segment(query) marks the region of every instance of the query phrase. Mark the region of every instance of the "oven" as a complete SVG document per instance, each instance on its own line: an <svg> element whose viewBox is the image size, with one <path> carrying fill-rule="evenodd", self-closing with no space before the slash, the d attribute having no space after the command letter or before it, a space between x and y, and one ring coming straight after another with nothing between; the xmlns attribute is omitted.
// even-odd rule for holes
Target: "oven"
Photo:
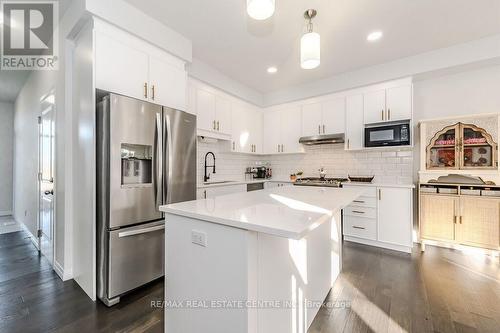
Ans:
<svg viewBox="0 0 500 333"><path fill-rule="evenodd" d="M410 145L410 123L403 123L401 124L397 124L369 127L365 128L365 147L373 147L396 146L403 146Z"/></svg>

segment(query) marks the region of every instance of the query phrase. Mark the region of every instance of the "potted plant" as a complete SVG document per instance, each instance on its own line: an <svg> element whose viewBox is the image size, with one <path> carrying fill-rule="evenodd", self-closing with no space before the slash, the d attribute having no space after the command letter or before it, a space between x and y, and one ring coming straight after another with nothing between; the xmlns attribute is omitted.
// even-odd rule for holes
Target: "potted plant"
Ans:
<svg viewBox="0 0 500 333"><path fill-rule="evenodd" d="M296 178L296 174L290 174L290 180L293 182L295 182L297 177Z"/></svg>

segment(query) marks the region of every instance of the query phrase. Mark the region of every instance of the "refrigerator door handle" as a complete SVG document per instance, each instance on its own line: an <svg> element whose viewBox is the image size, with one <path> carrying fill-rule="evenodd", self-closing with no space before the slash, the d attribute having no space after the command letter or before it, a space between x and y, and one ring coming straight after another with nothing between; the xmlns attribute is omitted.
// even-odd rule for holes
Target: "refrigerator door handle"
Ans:
<svg viewBox="0 0 500 333"><path fill-rule="evenodd" d="M165 137L164 135L165 143L165 149L164 164L165 162L164 171L164 204L168 204L171 203L170 183L171 183L172 173L171 167L172 163L172 131L171 124L170 115L166 114L164 118L165 130L164 128Z"/></svg>
<svg viewBox="0 0 500 333"><path fill-rule="evenodd" d="M155 206L158 208L162 203L161 200L162 191L161 193L162 163L162 151L161 142L162 144L161 135L161 114L157 112L156 117L156 123L154 136L153 151L153 185Z"/></svg>
<svg viewBox="0 0 500 333"><path fill-rule="evenodd" d="M164 229L166 227L163 225L157 225L159 226L154 226L152 227L135 230L120 232L118 235L119 238L137 235L147 233L156 231Z"/></svg>

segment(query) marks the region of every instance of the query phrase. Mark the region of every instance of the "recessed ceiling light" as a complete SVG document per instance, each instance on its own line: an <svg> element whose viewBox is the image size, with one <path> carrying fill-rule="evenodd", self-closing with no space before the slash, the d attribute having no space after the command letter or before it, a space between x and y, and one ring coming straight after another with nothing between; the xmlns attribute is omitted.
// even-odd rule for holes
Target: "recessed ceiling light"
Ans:
<svg viewBox="0 0 500 333"><path fill-rule="evenodd" d="M272 66L268 68L267 67L267 72L271 74L273 74L277 72L277 68L273 66Z"/></svg>
<svg viewBox="0 0 500 333"><path fill-rule="evenodd" d="M383 35L382 31L373 31L375 32L371 32L367 37L367 40L371 42L379 40Z"/></svg>

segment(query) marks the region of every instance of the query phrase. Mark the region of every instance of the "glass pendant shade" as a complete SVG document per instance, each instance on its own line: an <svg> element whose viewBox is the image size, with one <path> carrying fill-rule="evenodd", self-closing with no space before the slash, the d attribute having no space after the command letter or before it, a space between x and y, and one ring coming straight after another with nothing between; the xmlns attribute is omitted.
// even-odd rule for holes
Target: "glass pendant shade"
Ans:
<svg viewBox="0 0 500 333"><path fill-rule="evenodd" d="M314 69L320 65L320 35L315 32L308 32L303 35L301 39L300 47L301 51L301 67L304 69Z"/></svg>
<svg viewBox="0 0 500 333"><path fill-rule="evenodd" d="M274 14L275 8L275 0L247 0L247 12L250 17L256 20L264 20L270 17Z"/></svg>

